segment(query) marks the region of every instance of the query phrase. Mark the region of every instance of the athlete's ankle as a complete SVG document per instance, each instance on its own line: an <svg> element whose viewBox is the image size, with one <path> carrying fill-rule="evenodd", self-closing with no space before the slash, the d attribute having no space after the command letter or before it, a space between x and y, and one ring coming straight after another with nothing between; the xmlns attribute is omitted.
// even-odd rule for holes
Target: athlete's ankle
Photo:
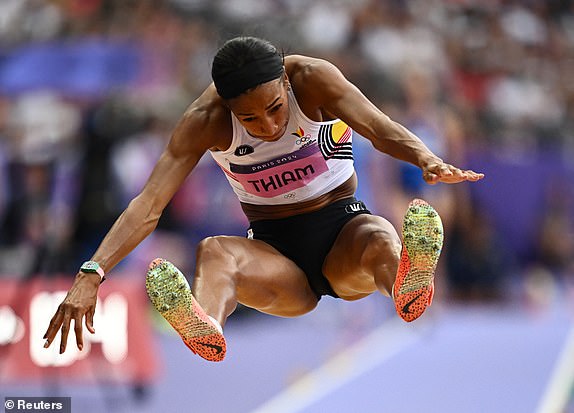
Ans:
<svg viewBox="0 0 574 413"><path fill-rule="evenodd" d="M208 316L210 320L214 325L219 332L219 333L223 334L223 329L220 323L214 318L208 315Z"/></svg>

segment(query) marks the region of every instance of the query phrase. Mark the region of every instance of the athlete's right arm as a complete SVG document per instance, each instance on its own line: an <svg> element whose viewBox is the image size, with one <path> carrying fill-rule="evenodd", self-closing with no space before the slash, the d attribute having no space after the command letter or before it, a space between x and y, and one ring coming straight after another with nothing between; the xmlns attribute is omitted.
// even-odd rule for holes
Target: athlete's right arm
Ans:
<svg viewBox="0 0 574 413"><path fill-rule="evenodd" d="M208 149L224 147L227 137L227 121L229 114L216 96L212 86L191 105L176 126L170 140L155 166L141 193L132 200L104 238L91 260L96 261L107 273L155 229L163 211L176 192L202 156ZM93 319L100 278L98 274L80 272L77 275L72 286L51 320L44 337L46 341L44 347L48 348L61 328L60 354L65 351L71 320L74 319L74 331L78 348L83 349L82 320L85 315L85 325L90 332L94 334Z"/></svg>

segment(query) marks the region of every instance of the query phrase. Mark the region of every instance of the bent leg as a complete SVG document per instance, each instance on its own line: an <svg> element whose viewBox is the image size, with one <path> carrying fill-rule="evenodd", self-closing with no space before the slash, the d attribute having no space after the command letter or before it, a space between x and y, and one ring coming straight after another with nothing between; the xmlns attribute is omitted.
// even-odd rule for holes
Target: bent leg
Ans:
<svg viewBox="0 0 574 413"><path fill-rule="evenodd" d="M198 246L195 276L192 289L194 295L207 314L215 318L223 326L227 318L235 309L238 302L247 306L269 314L287 317L302 315L317 307L318 298L309 286L305 274L295 263L279 253L276 249L262 241L232 236L217 236L204 239Z"/></svg>
<svg viewBox="0 0 574 413"><path fill-rule="evenodd" d="M402 244L399 235L390 222L383 218L375 215L362 214L356 216L343 227L325 261L323 268L324 274L331 284L335 292L342 298L348 300L358 299L366 296L377 290L385 295L390 296L396 276L399 263Z"/></svg>

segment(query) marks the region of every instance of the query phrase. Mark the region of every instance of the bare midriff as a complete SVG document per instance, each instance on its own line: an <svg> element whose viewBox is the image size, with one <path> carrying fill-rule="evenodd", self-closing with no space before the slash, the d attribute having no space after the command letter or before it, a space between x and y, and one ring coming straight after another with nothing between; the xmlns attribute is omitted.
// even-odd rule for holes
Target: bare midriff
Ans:
<svg viewBox="0 0 574 413"><path fill-rule="evenodd" d="M357 178L354 172L352 177L333 190L314 199L298 203L277 205L261 205L241 203L242 209L250 222L269 219L278 219L300 214L312 212L320 209L334 202L354 196L357 186Z"/></svg>

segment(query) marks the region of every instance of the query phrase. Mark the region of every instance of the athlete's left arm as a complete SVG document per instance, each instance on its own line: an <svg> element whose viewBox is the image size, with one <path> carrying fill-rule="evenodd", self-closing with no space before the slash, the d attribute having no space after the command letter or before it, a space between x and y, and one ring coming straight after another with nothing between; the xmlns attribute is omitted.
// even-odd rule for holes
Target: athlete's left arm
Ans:
<svg viewBox="0 0 574 413"><path fill-rule="evenodd" d="M362 136L370 140L375 148L396 158L413 164L421 168L425 181L430 184L434 184L438 182L451 183L456 183L464 181L477 181L483 178L484 174L475 172L471 170L463 170L445 162L431 151L417 136L382 112L371 102L364 95L357 87L347 80L337 67L323 60L316 60L310 65L314 68L308 71L309 82L312 86L313 94L324 110L341 119Z"/></svg>

